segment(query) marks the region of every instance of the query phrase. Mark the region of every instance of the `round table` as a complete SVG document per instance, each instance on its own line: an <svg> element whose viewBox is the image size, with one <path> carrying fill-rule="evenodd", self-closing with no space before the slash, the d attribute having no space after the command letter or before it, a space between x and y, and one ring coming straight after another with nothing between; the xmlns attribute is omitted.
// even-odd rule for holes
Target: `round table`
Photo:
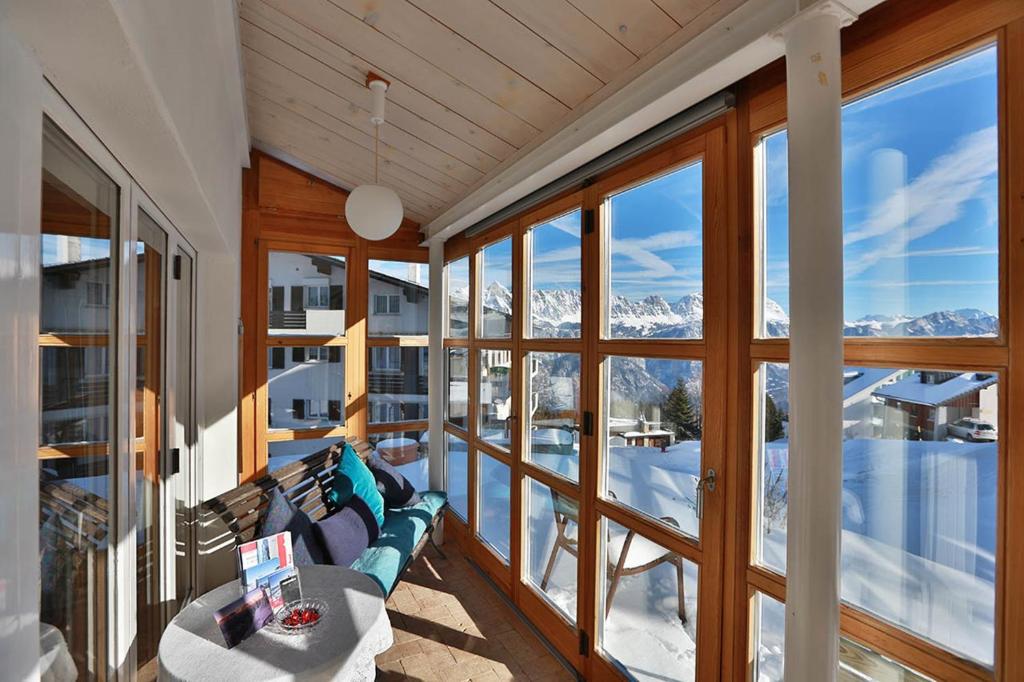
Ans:
<svg viewBox="0 0 1024 682"><path fill-rule="evenodd" d="M234 679L256 682L266 680L373 680L375 676L374 657L393 645L392 632L383 597L377 584L362 573L343 567L318 565L298 568L303 597L320 598L328 603L328 611L322 621L308 633L297 635L279 633L271 623L230 650L212 614L241 596L238 580L218 587L192 602L171 621L161 639L159 647L159 680L220 681Z"/></svg>

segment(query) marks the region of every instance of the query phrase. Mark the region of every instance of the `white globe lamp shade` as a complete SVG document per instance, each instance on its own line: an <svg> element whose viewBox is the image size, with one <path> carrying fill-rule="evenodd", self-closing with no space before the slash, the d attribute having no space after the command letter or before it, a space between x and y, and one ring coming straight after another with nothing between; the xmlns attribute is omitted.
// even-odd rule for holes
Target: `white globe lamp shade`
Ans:
<svg viewBox="0 0 1024 682"><path fill-rule="evenodd" d="M360 236L368 240L376 241L388 238L397 231L402 221L404 213L401 201L396 192L390 188L378 185L361 185L352 190L345 203L345 215L348 225Z"/></svg>

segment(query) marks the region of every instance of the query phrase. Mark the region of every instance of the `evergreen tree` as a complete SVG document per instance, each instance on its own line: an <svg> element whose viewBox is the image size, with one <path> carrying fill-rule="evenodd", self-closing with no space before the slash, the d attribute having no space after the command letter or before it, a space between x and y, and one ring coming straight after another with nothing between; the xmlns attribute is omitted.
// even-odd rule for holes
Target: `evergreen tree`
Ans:
<svg viewBox="0 0 1024 682"><path fill-rule="evenodd" d="M783 425L783 413L778 408L770 395L766 395L765 422L765 442L770 442L783 439L785 436L785 431Z"/></svg>
<svg viewBox="0 0 1024 682"><path fill-rule="evenodd" d="M699 440L701 436L701 420L699 411L686 388L684 381L681 377L665 401L664 414L667 421L674 425L677 438L681 440Z"/></svg>

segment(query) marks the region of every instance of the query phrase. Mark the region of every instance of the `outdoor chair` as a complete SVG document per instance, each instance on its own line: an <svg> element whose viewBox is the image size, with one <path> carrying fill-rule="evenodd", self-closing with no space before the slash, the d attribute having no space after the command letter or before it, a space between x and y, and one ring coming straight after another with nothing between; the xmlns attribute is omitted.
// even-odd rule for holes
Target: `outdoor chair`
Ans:
<svg viewBox="0 0 1024 682"><path fill-rule="evenodd" d="M664 548L632 530L613 534L610 530L606 542L608 560L609 586L605 601L605 616L609 614L621 578L641 574L655 568L660 564L669 563L675 567L677 579L678 601L678 615L683 624L687 624L683 563L681 556ZM559 551L564 551L578 558L578 540L570 534L570 524L579 525L578 507L574 501L551 489L552 502L557 534L540 586L542 591L546 591ZM674 518L665 516L660 519L678 528L679 524ZM614 499L614 493L608 492Z"/></svg>

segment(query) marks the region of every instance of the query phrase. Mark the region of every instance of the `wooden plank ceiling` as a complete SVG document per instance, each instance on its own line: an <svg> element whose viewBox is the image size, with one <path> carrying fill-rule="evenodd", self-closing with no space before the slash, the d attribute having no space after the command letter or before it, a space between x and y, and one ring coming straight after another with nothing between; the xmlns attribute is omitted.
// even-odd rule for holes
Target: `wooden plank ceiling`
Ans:
<svg viewBox="0 0 1024 682"><path fill-rule="evenodd" d="M381 182L400 193L408 217L423 224L444 211L500 163L543 132L557 128L566 115L692 22L703 23L736 4L735 0L242 0L240 12L250 126L255 142L293 157L350 187L374 181L373 127L369 120L370 94L364 83L369 70L390 80L386 124L381 132Z"/></svg>

